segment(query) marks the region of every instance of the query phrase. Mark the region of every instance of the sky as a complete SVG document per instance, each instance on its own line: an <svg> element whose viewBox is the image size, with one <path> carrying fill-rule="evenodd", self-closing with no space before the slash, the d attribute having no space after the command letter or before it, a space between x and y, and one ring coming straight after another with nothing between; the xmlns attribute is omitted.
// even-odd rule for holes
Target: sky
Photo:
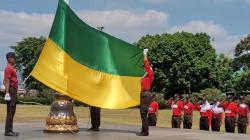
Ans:
<svg viewBox="0 0 250 140"><path fill-rule="evenodd" d="M70 0L70 6L80 17L85 22L94 27L104 26L105 27L104 31L123 40L133 43L137 41L146 34L155 35L153 34L172 33L179 31L185 31L194 33L205 32L209 34L215 40L211 43L218 53L224 53L229 56L233 57L236 44L250 32L250 0ZM3 69L6 64L5 59L5 54L10 51L9 47L14 45L25 37L32 36L38 37L43 36L47 37L52 24L58 1L59 0L0 0L0 70Z"/></svg>

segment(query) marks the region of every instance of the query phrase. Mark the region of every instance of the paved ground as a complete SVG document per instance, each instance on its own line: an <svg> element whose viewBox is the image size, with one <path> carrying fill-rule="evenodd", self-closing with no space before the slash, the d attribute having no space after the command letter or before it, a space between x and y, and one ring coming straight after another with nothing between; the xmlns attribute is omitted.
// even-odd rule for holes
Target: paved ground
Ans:
<svg viewBox="0 0 250 140"><path fill-rule="evenodd" d="M88 124L80 124L80 132L76 134L51 134L43 133L43 129L44 123L38 122L32 123L21 123L15 124L15 130L19 131L20 135L18 138L4 137L3 134L4 127L2 123L0 126L0 140L139 140L143 139L162 140L250 140L250 135L231 134L223 133L207 132L195 130L171 129L173 128L150 128L150 137L138 137L134 134L141 128L139 126L121 125L103 124L100 132L86 132L86 127L87 129Z"/></svg>

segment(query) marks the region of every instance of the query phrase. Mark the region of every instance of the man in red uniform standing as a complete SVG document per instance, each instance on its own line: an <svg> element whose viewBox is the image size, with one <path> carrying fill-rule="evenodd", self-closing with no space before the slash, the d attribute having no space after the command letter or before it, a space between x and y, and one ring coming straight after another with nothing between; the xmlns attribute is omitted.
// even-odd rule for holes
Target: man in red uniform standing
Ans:
<svg viewBox="0 0 250 140"><path fill-rule="evenodd" d="M4 84L6 92L5 99L7 103L7 114L5 128L5 136L18 136L19 134L20 133L13 132L13 121L16 110L17 96L18 83L16 71L14 67L14 65L16 61L15 53L13 52L9 52L11 53L7 53L6 57L8 65L7 63L7 65L4 72Z"/></svg>
<svg viewBox="0 0 250 140"><path fill-rule="evenodd" d="M184 106L183 111L184 109L184 113L183 128L186 129L192 129L192 124L193 112L194 106L190 101L191 97L188 95L185 99Z"/></svg>
<svg viewBox="0 0 250 140"><path fill-rule="evenodd" d="M143 78L141 83L142 89L140 97L140 111L142 123L142 128L140 133L137 133L137 136L148 136L149 134L148 118L148 114L149 106L152 101L152 99L151 88L154 77L154 73L150 65L150 63L147 57L147 53L148 51L146 48L144 51L144 68L146 72Z"/></svg>
<svg viewBox="0 0 250 140"><path fill-rule="evenodd" d="M207 101L205 96L203 96L203 97L200 102L199 102L195 105L195 109L199 111L200 111L200 122L199 127L200 125L200 130L204 130L209 131L209 129L211 122L211 107L208 101Z"/></svg>
<svg viewBox="0 0 250 140"><path fill-rule="evenodd" d="M227 101L222 102L219 106L219 107L223 107L225 111L225 128L226 132L233 133L235 132L236 117L238 112L238 104L234 102L233 101L234 98L233 93L228 93L227 96Z"/></svg>
<svg viewBox="0 0 250 140"><path fill-rule="evenodd" d="M180 100L180 96L177 94L175 94L174 99L175 100L171 99L167 101L167 105L171 107L172 109L172 128L180 128L182 120L182 118L181 118L184 105L185 104L181 101Z"/></svg>
<svg viewBox="0 0 250 140"><path fill-rule="evenodd" d="M149 126L156 126L157 122L158 111L159 107L158 102L157 104L155 96L153 96L153 100L150 105L149 107L148 118Z"/></svg>
<svg viewBox="0 0 250 140"><path fill-rule="evenodd" d="M239 100L238 111L238 118L237 123L238 129L238 133L246 134L249 118L249 107L245 102L245 96L241 96Z"/></svg>
<svg viewBox="0 0 250 140"><path fill-rule="evenodd" d="M214 99L213 105L211 106L212 112L212 120L211 125L212 131L216 131L219 132L220 130L220 129L222 122L224 110L223 108L217 106L221 103L220 102L218 99Z"/></svg>

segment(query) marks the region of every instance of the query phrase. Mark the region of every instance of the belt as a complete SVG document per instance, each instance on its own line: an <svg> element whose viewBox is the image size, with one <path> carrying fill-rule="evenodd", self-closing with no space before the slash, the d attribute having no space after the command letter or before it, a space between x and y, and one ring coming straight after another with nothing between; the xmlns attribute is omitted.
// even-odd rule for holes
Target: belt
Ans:
<svg viewBox="0 0 250 140"><path fill-rule="evenodd" d="M247 118L247 116L243 116L239 115L239 118Z"/></svg>
<svg viewBox="0 0 250 140"><path fill-rule="evenodd" d="M221 114L213 114L212 117L216 117L217 119L217 117L221 118Z"/></svg>
<svg viewBox="0 0 250 140"><path fill-rule="evenodd" d="M208 116L202 116L199 118L204 118L208 119Z"/></svg>
<svg viewBox="0 0 250 140"><path fill-rule="evenodd" d="M181 115L172 115L172 117L181 117Z"/></svg>
<svg viewBox="0 0 250 140"><path fill-rule="evenodd" d="M150 88L149 90L144 90L140 92L151 92Z"/></svg>
<svg viewBox="0 0 250 140"><path fill-rule="evenodd" d="M184 116L192 116L192 114L184 114Z"/></svg>
<svg viewBox="0 0 250 140"><path fill-rule="evenodd" d="M155 113L147 113L150 115L157 114Z"/></svg>
<svg viewBox="0 0 250 140"><path fill-rule="evenodd" d="M236 118L236 116L225 116L225 118Z"/></svg>

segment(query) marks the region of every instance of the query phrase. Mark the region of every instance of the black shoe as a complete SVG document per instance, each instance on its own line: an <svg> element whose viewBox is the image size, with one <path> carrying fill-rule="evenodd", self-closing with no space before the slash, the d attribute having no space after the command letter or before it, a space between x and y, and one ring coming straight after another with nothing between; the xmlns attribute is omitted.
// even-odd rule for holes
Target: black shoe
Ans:
<svg viewBox="0 0 250 140"><path fill-rule="evenodd" d="M96 131L94 132L100 131L99 128L91 128L86 131Z"/></svg>
<svg viewBox="0 0 250 140"><path fill-rule="evenodd" d="M141 133L136 133L137 136L149 136L149 133L145 133L139 132Z"/></svg>
<svg viewBox="0 0 250 140"><path fill-rule="evenodd" d="M94 128L91 128L87 129L87 131L92 131L93 129Z"/></svg>
<svg viewBox="0 0 250 140"><path fill-rule="evenodd" d="M19 133L17 132L8 132L3 135L8 136L16 137L19 136Z"/></svg>

